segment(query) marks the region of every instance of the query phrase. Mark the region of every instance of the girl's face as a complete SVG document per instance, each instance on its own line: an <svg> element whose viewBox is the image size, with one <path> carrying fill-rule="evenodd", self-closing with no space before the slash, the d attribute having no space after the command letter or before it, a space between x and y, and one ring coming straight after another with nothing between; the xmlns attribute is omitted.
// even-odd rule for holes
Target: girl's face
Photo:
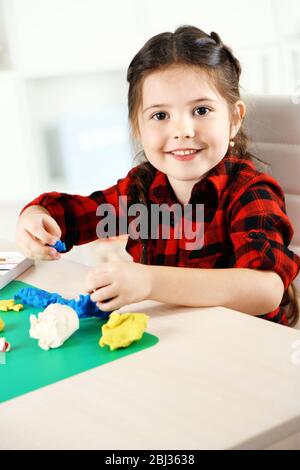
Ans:
<svg viewBox="0 0 300 470"><path fill-rule="evenodd" d="M142 92L142 101L138 114L138 137L143 147L146 156L152 165L167 175L172 185L177 183L184 182L193 184L201 179L207 172L221 161L227 152L230 139L234 137L240 127L241 119L245 113L244 103L240 101L236 103L237 119L231 126L228 104L209 81L209 77L199 67L178 65L162 71L153 72L144 80ZM177 155L173 154L181 149L192 150L197 152L187 155Z"/></svg>

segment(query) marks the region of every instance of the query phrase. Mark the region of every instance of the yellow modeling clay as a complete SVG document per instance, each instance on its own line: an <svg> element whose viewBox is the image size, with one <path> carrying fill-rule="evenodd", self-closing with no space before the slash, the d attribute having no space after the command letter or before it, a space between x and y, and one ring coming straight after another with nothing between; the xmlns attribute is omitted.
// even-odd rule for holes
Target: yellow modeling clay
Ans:
<svg viewBox="0 0 300 470"><path fill-rule="evenodd" d="M0 310L3 311L10 311L14 304L14 300L12 299L8 299L10 300L0 300Z"/></svg>
<svg viewBox="0 0 300 470"><path fill-rule="evenodd" d="M4 311L5 312L13 310L14 311L19 311L23 309L23 305L21 304L15 304L15 302L13 299L10 299L6 300L0 300L0 311Z"/></svg>
<svg viewBox="0 0 300 470"><path fill-rule="evenodd" d="M148 323L149 316L142 313L124 313L120 314L116 312L112 312L107 323L102 326L102 336L99 341L99 346L103 347L107 345L113 350L123 347L127 347L133 342L141 339Z"/></svg>
<svg viewBox="0 0 300 470"><path fill-rule="evenodd" d="M0 332L4 330L5 326L5 325L4 321L0 318Z"/></svg>
<svg viewBox="0 0 300 470"><path fill-rule="evenodd" d="M17 311L19 311L23 309L23 305L21 304L15 304L12 309L12 310Z"/></svg>

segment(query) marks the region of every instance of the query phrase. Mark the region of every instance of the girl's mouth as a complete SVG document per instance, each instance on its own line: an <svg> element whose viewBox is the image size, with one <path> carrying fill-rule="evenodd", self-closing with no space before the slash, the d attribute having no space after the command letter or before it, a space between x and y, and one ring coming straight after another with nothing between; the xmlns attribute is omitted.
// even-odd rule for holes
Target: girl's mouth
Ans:
<svg viewBox="0 0 300 470"><path fill-rule="evenodd" d="M202 150L203 149L200 149L196 151L195 152L184 155L181 155L175 154L171 152L167 153L170 156L176 159L176 160L184 162L193 160L194 159L199 155Z"/></svg>

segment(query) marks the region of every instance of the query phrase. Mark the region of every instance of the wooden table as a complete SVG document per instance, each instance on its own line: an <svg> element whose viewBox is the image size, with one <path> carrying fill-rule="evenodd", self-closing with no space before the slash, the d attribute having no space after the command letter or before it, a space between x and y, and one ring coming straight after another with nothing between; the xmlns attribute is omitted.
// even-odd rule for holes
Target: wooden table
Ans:
<svg viewBox="0 0 300 470"><path fill-rule="evenodd" d="M4 403L0 405L0 421L5 424L5 433L2 425L0 449L231 449L264 448L300 431L300 365L292 362L293 342L300 339L299 331L221 307L209 308L185 308L148 301L121 308L121 311L144 312L150 315L148 331L159 337L159 343L153 347L80 374ZM38 262L18 279L38 287L70 296L75 296L84 291L84 280L89 267L62 259L54 262ZM13 248L10 244L2 241L0 245L1 250Z"/></svg>

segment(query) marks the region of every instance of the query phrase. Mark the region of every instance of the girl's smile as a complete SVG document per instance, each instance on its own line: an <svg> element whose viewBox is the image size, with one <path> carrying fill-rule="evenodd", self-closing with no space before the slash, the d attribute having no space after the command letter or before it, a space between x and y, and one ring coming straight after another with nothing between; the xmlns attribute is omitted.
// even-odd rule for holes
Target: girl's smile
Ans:
<svg viewBox="0 0 300 470"><path fill-rule="evenodd" d="M188 162L198 157L203 149L195 150L197 149L191 150L192 149L188 150L179 150L171 152L170 152L165 153L172 158L173 158L181 162Z"/></svg>

